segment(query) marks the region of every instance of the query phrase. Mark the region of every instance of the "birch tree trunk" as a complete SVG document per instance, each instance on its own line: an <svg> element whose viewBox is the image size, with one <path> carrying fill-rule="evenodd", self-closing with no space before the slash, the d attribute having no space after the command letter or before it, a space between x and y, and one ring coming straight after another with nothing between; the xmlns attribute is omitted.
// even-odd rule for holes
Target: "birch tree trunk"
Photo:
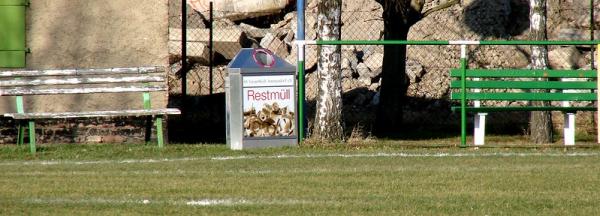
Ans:
<svg viewBox="0 0 600 216"><path fill-rule="evenodd" d="M336 141L343 140L342 111L342 87L341 82L342 78L341 71L341 50L340 46L320 46L318 50L319 57L317 74L318 82L318 94L316 106L316 114L314 128L312 134L314 138L326 141ZM317 19L318 27L318 37L322 40L341 40L341 16L342 0L324 0L318 2L318 15Z"/></svg>
<svg viewBox="0 0 600 216"><path fill-rule="evenodd" d="M550 111L539 111L535 112L532 112L530 118L530 140L535 143L551 143L553 138L553 129L551 115ZM543 41L547 40L546 29L546 0L530 0L530 28L531 40ZM548 69L548 51L546 46L532 46L531 64L533 69ZM550 103L543 101L533 101L530 103L534 106L548 106ZM533 90L536 91L543 91L541 90Z"/></svg>

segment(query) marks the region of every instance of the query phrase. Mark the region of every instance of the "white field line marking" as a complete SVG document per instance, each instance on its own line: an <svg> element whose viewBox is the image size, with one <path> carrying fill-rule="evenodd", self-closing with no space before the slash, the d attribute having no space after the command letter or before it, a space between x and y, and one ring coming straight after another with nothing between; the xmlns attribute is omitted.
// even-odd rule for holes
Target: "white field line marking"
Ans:
<svg viewBox="0 0 600 216"><path fill-rule="evenodd" d="M219 157L210 158L213 160L233 160L256 159L277 159L300 158L330 158L334 157L347 158L356 158L383 157L398 158L421 157L441 157L439 158L448 157L525 157L538 156L561 157L585 157L600 156L600 153L446 153L426 154L398 153L376 153L372 154L317 154L295 155L286 155L264 156L241 156Z"/></svg>
<svg viewBox="0 0 600 216"><path fill-rule="evenodd" d="M172 200L168 201L162 200L136 199L116 199L94 198L84 198L80 199L64 198L35 198L31 199L26 199L21 202L28 204L67 204L98 205L108 204L109 205L123 205L127 204L150 205L150 204L171 205L206 206L228 206L251 205L287 205L310 204L314 204L325 203L323 202L296 200L292 199L286 200L278 200L274 201L260 200L234 199L204 199L184 201L182 200Z"/></svg>
<svg viewBox="0 0 600 216"><path fill-rule="evenodd" d="M242 199L242 200L222 199L203 199L201 200L194 200L186 202L186 205L197 206L229 206L245 204L248 205L254 203L247 200Z"/></svg>
<svg viewBox="0 0 600 216"><path fill-rule="evenodd" d="M146 204L150 201L146 200L131 200L115 199L93 198L72 199L64 198L36 198L32 199L27 199L22 202L32 204L107 204L111 205L128 204Z"/></svg>
<svg viewBox="0 0 600 216"><path fill-rule="evenodd" d="M285 154L269 156L234 156L212 157L204 157L192 158L188 157L184 158L158 159L144 159L138 160L134 159L120 160L79 161L62 160L52 161L26 161L0 162L0 166L31 165L45 165L49 166L54 165L84 165L107 164L132 164L155 163L183 162L187 161L210 160L234 160L257 159L280 159L303 158L370 158L374 157L391 158L429 157L441 158L446 157L537 157L541 156L550 157L593 157L600 156L600 153L591 153L577 152L575 153L426 153L422 154L414 153L382 153L360 154L303 154L297 155Z"/></svg>
<svg viewBox="0 0 600 216"><path fill-rule="evenodd" d="M208 206L223 205L227 206L240 205L288 205L311 204L318 204L331 203L328 201L315 201L297 200L293 199L283 200L276 200L270 201L264 200L260 201L256 200L252 201L244 199L236 200L228 199L216 200L205 199L201 200L193 200L186 203L187 205L198 206Z"/></svg>
<svg viewBox="0 0 600 216"><path fill-rule="evenodd" d="M361 173L375 173L379 172L386 173L391 173L413 171L435 171L439 172L472 171L528 171L536 169L538 166L520 165L521 166L508 168L498 167L474 167L460 168L449 166L419 167L380 167L374 168L370 167L366 168L323 168L301 169L253 169L227 170L219 172L220 174L250 176L260 176L274 174L313 174L344 173L352 174ZM2 177L17 177L21 176L30 177L44 177L55 176L64 177L87 176L134 177L138 176L145 177L154 175L159 176L187 175L191 176L198 175L202 176L207 175L211 175L215 173L214 171L175 171L154 170L150 171L119 171L115 172L95 171L47 171L37 171L29 172L17 171L3 172Z"/></svg>
<svg viewBox="0 0 600 216"><path fill-rule="evenodd" d="M208 158L191 158L187 158L157 159L137 159L115 160L109 160L87 161L72 161L68 160L44 161L36 161L14 162L8 162L0 163L0 165L4 166L21 165L49 165L47 166L54 165L84 165L107 164L132 164L155 163L176 162L185 161L189 161L204 160Z"/></svg>

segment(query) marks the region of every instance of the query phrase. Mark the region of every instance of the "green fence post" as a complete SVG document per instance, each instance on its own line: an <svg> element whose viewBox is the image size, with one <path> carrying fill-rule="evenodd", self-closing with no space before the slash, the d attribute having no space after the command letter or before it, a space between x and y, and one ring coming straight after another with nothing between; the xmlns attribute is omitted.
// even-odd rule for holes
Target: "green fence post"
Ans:
<svg viewBox="0 0 600 216"><path fill-rule="evenodd" d="M461 57L460 61L461 75L461 142L460 146L461 148L465 148L467 147L466 140L467 126L466 107L466 81L467 59L467 45L463 44L461 46Z"/></svg>
<svg viewBox="0 0 600 216"><path fill-rule="evenodd" d="M298 143L304 142L305 136L304 108L305 102L305 41L301 41L301 42L297 44L298 48L297 74L298 86L298 94L297 103L298 117L297 121L298 127Z"/></svg>
<svg viewBox="0 0 600 216"><path fill-rule="evenodd" d="M600 145L600 105L598 101L600 100L600 67L598 67L596 68L597 72L596 80L597 84L596 89L597 95L596 99L597 107L597 117L596 121L597 125L596 124L597 130L597 141ZM597 50L599 51L598 53L597 51L598 59L600 59L600 44L598 44L597 46ZM593 69L593 64L592 67Z"/></svg>

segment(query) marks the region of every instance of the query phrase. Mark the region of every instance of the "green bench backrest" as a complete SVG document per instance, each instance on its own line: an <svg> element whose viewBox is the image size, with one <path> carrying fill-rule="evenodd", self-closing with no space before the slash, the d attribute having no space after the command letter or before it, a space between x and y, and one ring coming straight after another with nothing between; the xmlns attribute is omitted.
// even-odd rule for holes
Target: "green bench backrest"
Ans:
<svg viewBox="0 0 600 216"><path fill-rule="evenodd" d="M467 92L466 97L467 100L516 100L539 101L593 101L597 100L597 94L592 91L597 88L596 76L597 78L597 72L593 70L537 70L515 69L467 69L466 74L467 79L465 88ZM455 79L451 81L450 86L453 91L451 95L451 99L460 101L462 88L461 73L461 69L451 69L451 77ZM573 81L555 81L561 78L586 78ZM538 81L531 78L555 78L555 80L547 81ZM536 89L543 90L547 90L543 92L529 92ZM572 91L564 92L561 90L585 90L583 91ZM479 89L482 91L474 91L474 89ZM478 80L472 78L482 78ZM548 90L556 90L552 92Z"/></svg>

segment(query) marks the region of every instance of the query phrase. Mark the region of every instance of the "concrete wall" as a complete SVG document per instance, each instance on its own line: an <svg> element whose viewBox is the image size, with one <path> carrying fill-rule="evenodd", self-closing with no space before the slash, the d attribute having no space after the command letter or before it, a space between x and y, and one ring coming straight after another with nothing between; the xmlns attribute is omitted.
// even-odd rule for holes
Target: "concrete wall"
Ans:
<svg viewBox="0 0 600 216"><path fill-rule="evenodd" d="M27 46L32 51L27 56L27 69L107 68L118 67L159 66L167 66L168 7L167 0L31 0L31 5L27 10ZM42 97L25 97L25 103L26 111L73 111L107 109L123 109L129 107L141 108L141 95L133 94L124 96L120 95L103 94L98 96L84 97L78 95ZM0 102L0 112L15 112L14 98L10 97L1 97ZM167 98L167 93L153 94L153 105L157 107L165 106Z"/></svg>
<svg viewBox="0 0 600 216"><path fill-rule="evenodd" d="M115 67L168 66L167 58L168 22L168 0L31 0L31 5L27 10L27 46L32 51L27 56L27 69L111 68ZM40 121L38 138L42 142L84 142L89 141L94 142L99 139L88 139L96 135L109 136L116 134L124 136L119 140L130 140L132 134L139 134L139 127L129 127L135 123L125 118L119 120L119 126L102 120L66 121L56 125L56 121ZM77 95L40 97L25 97L25 111L49 111L54 112L65 111L106 110L133 108L142 109L142 98L141 94L100 94L88 96ZM0 133L3 138L0 143L12 143L15 133L13 120L0 118ZM0 113L16 112L14 97L0 97ZM168 96L166 92L152 94L152 107L166 107ZM98 132L95 128L108 128L110 131ZM122 132L124 128L131 131Z"/></svg>
<svg viewBox="0 0 600 216"><path fill-rule="evenodd" d="M32 50L27 59L27 67L36 69L43 68L100 67L121 67L147 65L165 65L167 54L167 27L168 15L167 0L31 0L31 6L27 11L28 17L27 46Z"/></svg>

